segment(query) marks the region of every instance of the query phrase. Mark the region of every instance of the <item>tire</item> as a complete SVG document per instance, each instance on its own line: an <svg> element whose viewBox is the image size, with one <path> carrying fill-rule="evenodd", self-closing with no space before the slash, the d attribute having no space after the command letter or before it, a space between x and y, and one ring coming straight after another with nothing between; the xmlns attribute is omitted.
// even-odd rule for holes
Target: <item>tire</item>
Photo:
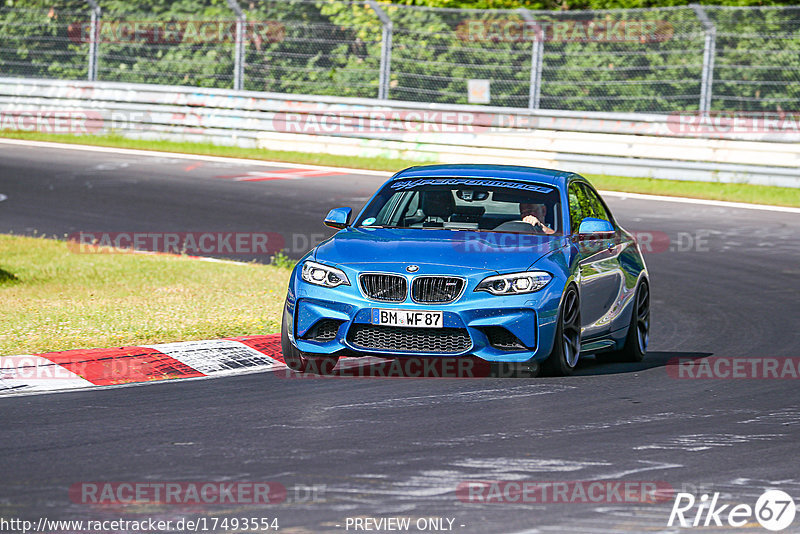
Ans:
<svg viewBox="0 0 800 534"><path fill-rule="evenodd" d="M331 375L338 361L339 357L326 355L316 356L309 355L298 350L290 341L288 335L288 326L284 317L282 321L281 336L281 348L284 361L289 368L300 373L311 373L323 375Z"/></svg>
<svg viewBox="0 0 800 534"><path fill-rule="evenodd" d="M548 357L543 363L542 368L547 375L554 376L566 376L573 373L580 356L580 341L581 331L579 295L574 285L569 285L564 294L559 312L558 322L552 351Z"/></svg>
<svg viewBox="0 0 800 534"><path fill-rule="evenodd" d="M647 281L642 281L637 288L633 302L634 306L632 311L630 323L623 347L619 350L602 353L597 356L600 361L619 362L641 362L645 357L649 340L650 317L649 288Z"/></svg>

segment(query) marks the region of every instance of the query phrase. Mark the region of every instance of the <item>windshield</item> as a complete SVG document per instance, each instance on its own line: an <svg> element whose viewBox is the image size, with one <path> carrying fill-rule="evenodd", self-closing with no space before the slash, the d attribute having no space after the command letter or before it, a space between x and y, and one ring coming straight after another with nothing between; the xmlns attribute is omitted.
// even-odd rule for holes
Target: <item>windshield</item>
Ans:
<svg viewBox="0 0 800 534"><path fill-rule="evenodd" d="M561 205L558 190L549 185L488 178L442 178L416 178L392 181L385 186L365 209L354 225L360 227L373 227L496 231L500 232L549 234L561 232Z"/></svg>

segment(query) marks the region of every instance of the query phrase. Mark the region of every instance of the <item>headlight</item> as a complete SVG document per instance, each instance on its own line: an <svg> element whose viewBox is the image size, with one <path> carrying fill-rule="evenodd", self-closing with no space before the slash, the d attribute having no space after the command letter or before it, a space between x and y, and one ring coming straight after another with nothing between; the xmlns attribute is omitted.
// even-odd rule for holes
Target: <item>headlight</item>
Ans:
<svg viewBox="0 0 800 534"><path fill-rule="evenodd" d="M345 273L339 269L311 261L305 261L302 267L301 276L304 281L317 285L327 287L336 287L340 285L350 285L349 281Z"/></svg>
<svg viewBox="0 0 800 534"><path fill-rule="evenodd" d="M481 281L474 291L486 291L494 295L508 295L521 294L535 292L545 287L552 277L549 273L542 271L530 271L526 272L490 276Z"/></svg>

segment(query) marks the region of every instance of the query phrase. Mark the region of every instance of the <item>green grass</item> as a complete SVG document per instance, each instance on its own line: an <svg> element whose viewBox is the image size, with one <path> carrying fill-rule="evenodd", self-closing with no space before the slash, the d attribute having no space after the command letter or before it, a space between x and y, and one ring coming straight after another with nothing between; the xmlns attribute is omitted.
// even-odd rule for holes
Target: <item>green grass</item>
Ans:
<svg viewBox="0 0 800 534"><path fill-rule="evenodd" d="M245 335L273 333L279 331L281 310L290 271L284 267L256 264L213 263L177 256L116 253L77 253L63 241L0 234L0 355L24 354L60 350L160 343Z"/></svg>
<svg viewBox="0 0 800 534"><path fill-rule="evenodd" d="M586 174L586 177L599 189L603 190L695 198L792 207L800 207L800 188L790 188L731 183L698 182L690 181L667 180L648 178L618 177Z"/></svg>
<svg viewBox="0 0 800 534"><path fill-rule="evenodd" d="M348 167L371 170L394 171L420 163L398 159L343 156L297 152L223 146L210 143L180 142L161 140L145 140L131 139L118 135L79 136L64 134L54 134L0 130L0 137L64 143L171 152L215 156L308 164L325 166Z"/></svg>
<svg viewBox="0 0 800 534"><path fill-rule="evenodd" d="M126 148L243 158L295 163L389 171L396 171L409 166L421 164L420 162L400 159L358 157L269 150L219 146L209 143L199 143L126 139L119 135L101 136L79 136L0 130L0 137ZM590 175L586 175L598 188L607 190L673 196L796 207L800 207L800 188L789 188L742 184L736 184Z"/></svg>

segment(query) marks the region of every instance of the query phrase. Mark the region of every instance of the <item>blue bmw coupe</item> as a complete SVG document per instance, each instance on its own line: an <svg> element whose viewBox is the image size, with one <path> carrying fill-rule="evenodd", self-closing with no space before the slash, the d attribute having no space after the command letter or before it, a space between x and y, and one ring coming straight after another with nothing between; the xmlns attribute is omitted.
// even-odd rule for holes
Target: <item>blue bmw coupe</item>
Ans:
<svg viewBox="0 0 800 534"><path fill-rule="evenodd" d="M395 174L372 197L353 221L351 208L331 209L324 223L340 231L307 253L292 271L282 321L282 350L287 365L297 371L333 369L340 356L415 357L425 358L466 357L543 369L553 375L570 375L582 354L626 361L639 361L645 356L649 334L649 278L642 254L632 235L618 225L604 201L588 181L575 173L518 166L490 165L433 165L408 168Z"/></svg>

